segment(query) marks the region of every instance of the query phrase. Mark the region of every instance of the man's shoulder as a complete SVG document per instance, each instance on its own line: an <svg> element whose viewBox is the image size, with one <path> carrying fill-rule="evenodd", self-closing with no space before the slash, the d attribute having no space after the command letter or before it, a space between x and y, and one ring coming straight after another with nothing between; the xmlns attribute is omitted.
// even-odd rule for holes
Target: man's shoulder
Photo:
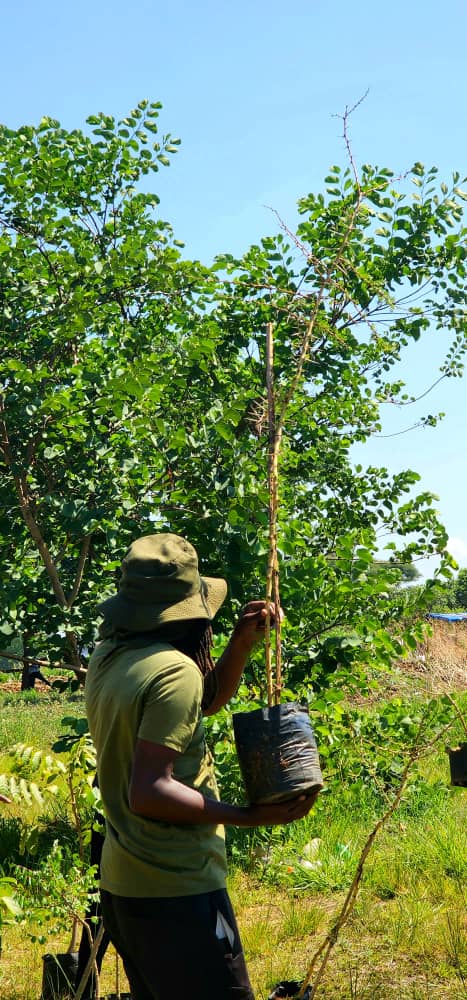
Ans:
<svg viewBox="0 0 467 1000"><path fill-rule="evenodd" d="M161 642L155 642L143 645L113 643L107 639L97 645L90 659L89 668L93 672L103 667L115 667L121 670L127 669L142 675L148 675L166 673L178 673L183 669L198 675L199 671L193 660L170 644Z"/></svg>

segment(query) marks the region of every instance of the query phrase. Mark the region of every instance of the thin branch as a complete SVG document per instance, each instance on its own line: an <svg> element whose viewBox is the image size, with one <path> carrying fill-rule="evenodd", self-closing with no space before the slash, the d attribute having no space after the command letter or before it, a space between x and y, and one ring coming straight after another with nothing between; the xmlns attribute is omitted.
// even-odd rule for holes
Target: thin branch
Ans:
<svg viewBox="0 0 467 1000"><path fill-rule="evenodd" d="M406 765L402 773L399 785L390 804L381 818L376 822L365 843L361 852L354 877L347 893L340 911L323 941L314 954L297 997L298 1000L304 997L307 988L311 983L317 962L321 957L321 963L314 978L312 994L314 999L320 986L331 953L337 941L340 931L348 920L354 908L360 885L366 860L378 834L399 805L411 770L420 757L439 741L446 731L453 725L452 721L437 734L434 739L420 747L420 740L426 724L426 717L421 722Z"/></svg>
<svg viewBox="0 0 467 1000"><path fill-rule="evenodd" d="M467 736L467 722L463 714L460 710L456 702L453 697L448 693L446 696L452 705L455 711L456 715L460 721L465 731Z"/></svg>
<svg viewBox="0 0 467 1000"><path fill-rule="evenodd" d="M374 437L382 439L387 439L392 438L396 436L400 436L410 432L418 428L424 427L426 426L422 419L413 424L398 432L394 432L389 434L382 434L374 431Z"/></svg>
<svg viewBox="0 0 467 1000"><path fill-rule="evenodd" d="M318 258L311 254L309 250L303 242L298 237L287 225L278 212L274 207L267 205L266 208L274 214L278 222L280 228L292 241L300 252L310 264L313 263L318 269L320 266L320 262Z"/></svg>
<svg viewBox="0 0 467 1000"><path fill-rule="evenodd" d="M75 994L75 1000L81 1000L89 978L92 969L94 968L95 982L95 994L96 1000L100 997L100 988L98 971L97 966L97 956L104 934L104 926L102 921L101 921L95 938L91 948L88 960L81 980Z"/></svg>
<svg viewBox="0 0 467 1000"><path fill-rule="evenodd" d="M77 570L73 586L67 602L68 608L71 608L75 601L78 595L82 581L85 564L88 556L92 538L92 534L88 534L82 541L81 550Z"/></svg>
<svg viewBox="0 0 467 1000"><path fill-rule="evenodd" d="M81 665L78 667L63 661L51 661L35 657L30 657L18 654L15 654L5 650L0 650L0 657L6 659L23 663L29 663L47 667L50 669L70 670L74 672L77 676L81 677L83 673L83 669Z"/></svg>
<svg viewBox="0 0 467 1000"><path fill-rule="evenodd" d="M63 292L57 271L48 253L44 248L43 243L40 236L36 233L28 231L28 228L18 223L14 223L6 217L0 217L0 222L8 228L32 240L39 253L44 259L55 281L60 303L63 304L64 300Z"/></svg>
<svg viewBox="0 0 467 1000"><path fill-rule="evenodd" d="M274 352L273 323L268 323L266 329L266 377L268 433L268 510L269 532L268 560L266 584L266 600L265 645L268 705L278 704L280 699L281 679L281 635L278 556L277 547L278 480L278 462L281 440L281 435L277 434L276 425L274 379ZM276 675L275 686L273 690L271 655L271 600L275 603L275 622L276 634L275 653Z"/></svg>
<svg viewBox="0 0 467 1000"><path fill-rule="evenodd" d="M413 397L406 401L389 398L381 401L383 403L390 403L399 407L407 406L417 402L424 398L443 380L448 377L446 373L442 373L440 377L435 380L425 391L418 396Z"/></svg>
<svg viewBox="0 0 467 1000"><path fill-rule="evenodd" d="M350 117L353 113L364 101L368 95L369 91L368 87L363 95L356 101L352 107L346 107L343 115L335 115L343 121L343 135L348 157L354 176L356 186L359 194L361 190L360 181L357 169L355 163L348 133L348 122Z"/></svg>

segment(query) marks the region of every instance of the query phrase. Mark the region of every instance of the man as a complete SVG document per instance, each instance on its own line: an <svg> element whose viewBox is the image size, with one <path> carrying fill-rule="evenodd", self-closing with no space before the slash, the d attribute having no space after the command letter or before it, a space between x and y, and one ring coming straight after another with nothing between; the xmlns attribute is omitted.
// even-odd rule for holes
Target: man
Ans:
<svg viewBox="0 0 467 1000"><path fill-rule="evenodd" d="M27 665L27 670L24 677L22 686L23 690L35 689L36 680L40 681L48 687L52 688L52 684L41 672L39 664L34 662Z"/></svg>
<svg viewBox="0 0 467 1000"><path fill-rule="evenodd" d="M272 805L239 807L219 801L212 760L205 744L201 711L211 715L228 702L237 687L251 650L264 631L265 603L257 600L246 606L220 659L214 665L210 652L212 633L210 624L226 597L226 581L199 576L196 550L185 539L164 532L140 538L131 545L123 561L119 593L99 606L103 615L102 640L90 659L85 690L89 726L96 746L99 783L106 814L106 834L101 863L101 899L104 924L124 963L134 1000L254 1000L233 911L225 888L226 866L223 825L250 827L287 823L307 815L315 798Z"/></svg>

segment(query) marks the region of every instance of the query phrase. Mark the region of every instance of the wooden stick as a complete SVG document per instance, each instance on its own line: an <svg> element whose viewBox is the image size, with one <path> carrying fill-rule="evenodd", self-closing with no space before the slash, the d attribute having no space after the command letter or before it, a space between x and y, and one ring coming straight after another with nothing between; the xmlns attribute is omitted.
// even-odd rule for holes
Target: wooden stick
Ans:
<svg viewBox="0 0 467 1000"><path fill-rule="evenodd" d="M277 547L277 527L279 500L278 493L279 472L278 465L282 432L277 433L275 406L274 373L274 350L273 323L268 323L266 327L266 374L268 429L268 499L269 543L266 588L266 597L267 613L265 635L266 674L268 705L279 704L282 684L280 603L279 570ZM275 677L273 682L271 647L271 620L270 611L271 601L275 606Z"/></svg>
<svg viewBox="0 0 467 1000"><path fill-rule="evenodd" d="M266 378L267 400L268 434L268 510L269 538L268 559L266 583L266 603L267 613L265 625L265 657L267 692L268 705L271 707L274 703L273 692L271 644L271 622L270 609L273 589L274 555L273 533L274 525L273 474L273 461L275 430L275 408L273 370L274 350L272 322L266 325Z"/></svg>
<svg viewBox="0 0 467 1000"><path fill-rule="evenodd" d="M115 953L115 992L117 1000L121 1000L120 981L120 968L119 955L117 951Z"/></svg>

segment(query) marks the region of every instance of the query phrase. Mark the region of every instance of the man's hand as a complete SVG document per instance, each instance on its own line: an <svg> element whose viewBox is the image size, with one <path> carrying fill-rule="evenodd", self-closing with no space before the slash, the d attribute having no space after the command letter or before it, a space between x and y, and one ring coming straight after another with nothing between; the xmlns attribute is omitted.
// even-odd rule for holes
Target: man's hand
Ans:
<svg viewBox="0 0 467 1000"><path fill-rule="evenodd" d="M7 804L11 804L11 802L12 800L6 796L2 794L0 794L0 802L6 803Z"/></svg>
<svg viewBox="0 0 467 1000"><path fill-rule="evenodd" d="M173 767L179 755L174 749L137 738L128 795L130 811L153 820L181 824L209 825L222 824L241 827L284 825L307 816L317 797L319 789L308 796L302 796L286 802L264 805L236 806L203 796L198 790L182 783L173 777Z"/></svg>
<svg viewBox="0 0 467 1000"><path fill-rule="evenodd" d="M205 711L205 715L212 715L225 705L235 693L252 649L257 643L263 639L267 614L267 603L263 600L256 600L248 603L243 609L227 646L222 655L216 663L215 670L218 688L216 696ZM276 611L274 604L270 603L271 624L273 624ZM280 608L279 613L283 619L283 613Z"/></svg>
<svg viewBox="0 0 467 1000"><path fill-rule="evenodd" d="M284 825L303 818L309 813L315 803L320 790L319 788L308 796L303 795L285 802L275 803L267 805L252 805L246 809L250 821L250 825L255 827L262 826Z"/></svg>
<svg viewBox="0 0 467 1000"><path fill-rule="evenodd" d="M242 641L249 650L264 637L267 614L267 603L263 600L256 600L248 603L242 610L238 621L234 629L233 638ZM271 626L274 626L276 611L275 605L271 602L270 607L270 614ZM282 609L279 609L280 619L282 621L284 616Z"/></svg>

